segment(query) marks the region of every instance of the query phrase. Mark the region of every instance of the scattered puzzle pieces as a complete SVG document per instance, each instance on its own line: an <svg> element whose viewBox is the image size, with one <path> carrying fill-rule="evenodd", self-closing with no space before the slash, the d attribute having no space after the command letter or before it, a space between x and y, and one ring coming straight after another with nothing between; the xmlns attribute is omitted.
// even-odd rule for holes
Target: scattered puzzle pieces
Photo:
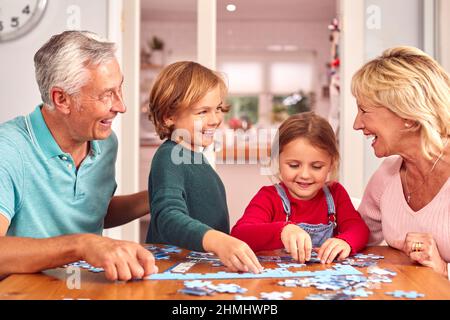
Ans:
<svg viewBox="0 0 450 320"><path fill-rule="evenodd" d="M377 266L376 266L369 267L368 272L368 273L372 274L383 275L396 276L397 273L387 269L383 269Z"/></svg>
<svg viewBox="0 0 450 320"><path fill-rule="evenodd" d="M284 268L292 268L290 267L296 268L305 267L306 265L307 264L291 263L277 263L279 267Z"/></svg>
<svg viewBox="0 0 450 320"><path fill-rule="evenodd" d="M203 252L191 251L186 257L187 259L204 261L209 262L220 262L220 259L215 255L211 253L207 252Z"/></svg>
<svg viewBox="0 0 450 320"><path fill-rule="evenodd" d="M186 288L186 287L177 291L179 292L179 293L191 295L200 296L211 295L214 293L213 290L210 289L205 287L200 287Z"/></svg>
<svg viewBox="0 0 450 320"><path fill-rule="evenodd" d="M266 262L285 263L297 263L296 259L295 261L291 256L257 256L258 260L261 262Z"/></svg>
<svg viewBox="0 0 450 320"><path fill-rule="evenodd" d="M253 296L248 296L236 295L235 298L235 300L260 300L257 297Z"/></svg>
<svg viewBox="0 0 450 320"><path fill-rule="evenodd" d="M398 290L391 292L387 292L384 294L390 295L396 298L402 298L415 299L424 297L425 295L421 293L419 293L415 291L409 291Z"/></svg>
<svg viewBox="0 0 450 320"><path fill-rule="evenodd" d="M305 296L305 300L350 300L353 298L352 297L343 293L321 293L319 294L311 294L306 297Z"/></svg>
<svg viewBox="0 0 450 320"><path fill-rule="evenodd" d="M97 273L104 272L104 269L95 267L86 262L87 261L79 260L81 261L74 262L67 265L64 265L65 268L70 266L72 267L76 267L84 269L90 272Z"/></svg>
<svg viewBox="0 0 450 320"><path fill-rule="evenodd" d="M231 283L214 284L210 281L202 281L208 279L221 279L276 278L287 278L277 283L288 288L303 287L313 287L318 290L335 291L323 293L311 294L304 299L309 300L348 300L359 297L366 298L374 293L368 289L380 288L380 283L390 283L396 272L378 267L376 262L385 257L373 254L359 254L349 257L338 263L333 264L332 269L313 271L290 271L289 268L303 268L312 263L320 263L316 252L312 252L311 260L303 264L293 260L290 255L278 256L257 256L260 262L276 263L279 268L266 268L260 274L246 273L221 272L203 274L186 272L198 262L210 262L213 267L225 267L216 255L209 253L191 251L187 257L187 261L177 263L162 273L150 275L145 279L156 280L192 280L184 282L184 288L177 291L184 294L199 296L212 295L216 293L224 293L235 294L235 300L258 300L259 298L254 296L243 296L247 289ZM162 247L150 245L145 248L152 252L156 260L169 260L171 254L182 252L177 246L166 245ZM385 294L397 298L415 299L424 297L424 294L413 291L396 290L391 292L385 292ZM259 299L269 300L279 300L292 298L292 292L288 291L280 292L262 292ZM103 268L97 268L84 261L78 261L65 266L73 266L82 268L91 272L104 272ZM367 268L368 278L353 267Z"/></svg>
<svg viewBox="0 0 450 320"><path fill-rule="evenodd" d="M193 261L179 263L169 268L166 272L169 271L173 273L185 273L196 264L196 261L195 261L191 260Z"/></svg>
<svg viewBox="0 0 450 320"><path fill-rule="evenodd" d="M292 292L288 291L281 292L273 291L275 292L266 293L268 292L263 292L260 294L262 299L265 300L281 300L288 299L292 297Z"/></svg>
<svg viewBox="0 0 450 320"><path fill-rule="evenodd" d="M143 247L146 249L152 252L152 253L156 260L166 260L170 259L170 253L178 253L182 251L179 247L171 245L165 245L161 247L158 247L154 245L150 245Z"/></svg>
<svg viewBox="0 0 450 320"><path fill-rule="evenodd" d="M193 281L186 281L184 282L184 286L188 288L192 288L199 287L199 288L209 286L207 285L211 285L211 281L191 280Z"/></svg>
<svg viewBox="0 0 450 320"><path fill-rule="evenodd" d="M373 254L370 253L366 255L361 253L358 253L353 256L353 257L357 259L371 259L375 260L384 259L384 256L377 255Z"/></svg>
<svg viewBox="0 0 450 320"><path fill-rule="evenodd" d="M214 285L209 285L208 288L212 289L217 292L220 293L243 293L247 292L247 288L243 288L236 284L228 284L220 283L222 284Z"/></svg>
<svg viewBox="0 0 450 320"><path fill-rule="evenodd" d="M207 273L203 274L197 273L192 273L180 274L168 272L152 274L146 277L147 280L181 280L204 279L238 279L261 278L280 278L301 277L343 275L358 275L362 273L351 266L345 265L335 265L330 269L315 271L294 271L275 269L264 269L260 274L248 273L242 273L226 272L222 271L214 273Z"/></svg>
<svg viewBox="0 0 450 320"><path fill-rule="evenodd" d="M210 281L193 280L191 281L184 281L184 288L177 291L184 294L193 295L201 295L199 296L207 295L211 295L215 293L243 293L247 292L247 288L243 288L236 284L228 284L222 283L215 285Z"/></svg>
<svg viewBox="0 0 450 320"><path fill-rule="evenodd" d="M385 275L384 275L373 274L369 276L368 281L368 282L375 283L392 283L392 279L389 276Z"/></svg>
<svg viewBox="0 0 450 320"><path fill-rule="evenodd" d="M343 290L343 293L350 296L361 297L368 297L368 296L373 294L373 292L371 291L367 291L361 288L354 290Z"/></svg>

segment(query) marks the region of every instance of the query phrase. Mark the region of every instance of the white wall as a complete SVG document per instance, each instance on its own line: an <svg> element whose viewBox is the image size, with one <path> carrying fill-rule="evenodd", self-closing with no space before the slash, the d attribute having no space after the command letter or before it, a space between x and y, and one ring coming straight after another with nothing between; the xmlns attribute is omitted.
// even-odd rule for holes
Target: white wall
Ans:
<svg viewBox="0 0 450 320"><path fill-rule="evenodd" d="M141 47L145 47L148 41L152 39L154 35L164 40L165 44L166 60L167 64L180 60L196 60L197 46L197 29L196 21L180 21L176 22L172 21L143 21L141 24L141 33L140 37L141 43Z"/></svg>
<svg viewBox="0 0 450 320"><path fill-rule="evenodd" d="M340 181L351 196L361 198L364 190L364 147L363 136L352 128L355 117L357 113L356 101L352 95L350 86L352 76L363 63L364 59L364 3L361 1L347 0L339 0L339 16L341 23L341 33L340 38L341 42L340 55L341 60L340 75L341 79L340 90L340 121L339 144L341 160L340 171Z"/></svg>
<svg viewBox="0 0 450 320"><path fill-rule="evenodd" d="M74 22L79 16L80 28L93 31L103 36L107 37L107 0L59 0L57 1L48 1L48 6L43 18L36 28L30 33L19 39L4 43L0 43L0 70L2 78L0 88L0 123L8 120L19 115L24 115L30 113L41 101L39 91L35 81L33 57L36 51L53 35L68 29L67 25ZM79 15L72 10L79 8Z"/></svg>
<svg viewBox="0 0 450 320"><path fill-rule="evenodd" d="M130 194L145 189L139 189L139 117L140 113L139 108L139 71L140 67L139 54L140 43L139 34L140 0L109 0L109 21L108 28L110 40L116 42L118 47L117 55L122 67L124 78L124 85L123 92L125 105L127 106L127 112L119 117L114 124L114 129L118 137L118 141L119 145L116 166L116 180L118 184L116 195L125 194ZM136 220L125 225L110 229L104 230L104 235L113 238L134 241L139 241L139 222Z"/></svg>
<svg viewBox="0 0 450 320"><path fill-rule="evenodd" d="M365 32L365 37L366 59L368 60L380 55L383 50L394 46L403 45L407 45L422 48L423 44L422 36L423 32L422 13L422 6L423 0L366 0L365 3L367 22ZM380 15L380 24L371 23L371 9L378 8Z"/></svg>
<svg viewBox="0 0 450 320"><path fill-rule="evenodd" d="M450 72L450 1L446 0L440 0L438 7L439 23L438 46L438 57L439 61L449 74Z"/></svg>
<svg viewBox="0 0 450 320"><path fill-rule="evenodd" d="M423 0L397 0L393 1L387 0L365 0L366 17L365 40L365 60L367 61L378 56L386 49L396 46L405 45L417 47L423 50L423 45L424 41L423 36ZM375 157L370 140L364 139L364 185L366 185L372 175L380 165L383 160Z"/></svg>

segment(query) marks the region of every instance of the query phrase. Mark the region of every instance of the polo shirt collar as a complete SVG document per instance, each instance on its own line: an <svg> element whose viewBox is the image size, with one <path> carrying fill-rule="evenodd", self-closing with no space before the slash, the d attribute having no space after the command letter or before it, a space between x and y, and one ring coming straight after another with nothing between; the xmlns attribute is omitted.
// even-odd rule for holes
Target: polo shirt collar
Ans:
<svg viewBox="0 0 450 320"><path fill-rule="evenodd" d="M56 142L47 126L47 125L42 115L41 109L43 106L42 104L37 106L33 112L29 116L31 124L32 130L36 139L36 140L47 159L64 154L64 153Z"/></svg>
<svg viewBox="0 0 450 320"><path fill-rule="evenodd" d="M42 115L41 109L44 105L42 104L36 107L34 111L30 115L30 119L32 130L38 144L48 160L48 159L65 154L60 147L56 142L49 129ZM90 141L90 151L94 157L101 154L100 144L95 140L92 141Z"/></svg>
<svg viewBox="0 0 450 320"><path fill-rule="evenodd" d="M101 154L101 148L99 142L97 140L94 140L90 141L90 151L94 157Z"/></svg>

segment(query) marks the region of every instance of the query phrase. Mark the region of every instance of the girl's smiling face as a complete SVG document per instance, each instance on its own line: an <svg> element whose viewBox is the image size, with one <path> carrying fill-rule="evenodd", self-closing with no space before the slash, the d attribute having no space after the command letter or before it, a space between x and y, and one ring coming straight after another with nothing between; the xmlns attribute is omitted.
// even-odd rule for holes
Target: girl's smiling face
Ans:
<svg viewBox="0 0 450 320"><path fill-rule="evenodd" d="M187 147L195 151L202 147L206 147L213 143L215 132L223 120L223 113L222 108L223 102L220 87L216 85L216 87L207 92L203 98L191 107L181 111L176 115L168 119L168 124L173 125L174 131L172 135L172 139L182 137L182 144Z"/></svg>
<svg viewBox="0 0 450 320"><path fill-rule="evenodd" d="M297 138L284 146L279 158L279 171L281 180L286 186L293 197L298 199L309 200L313 198L323 187L332 168L332 160L330 155L324 150L314 147L306 138Z"/></svg>

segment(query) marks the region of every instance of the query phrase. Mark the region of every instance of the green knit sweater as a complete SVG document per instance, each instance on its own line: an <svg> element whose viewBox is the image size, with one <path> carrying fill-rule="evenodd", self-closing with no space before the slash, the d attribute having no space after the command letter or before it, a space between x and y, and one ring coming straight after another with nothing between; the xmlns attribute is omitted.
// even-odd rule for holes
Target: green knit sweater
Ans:
<svg viewBox="0 0 450 320"><path fill-rule="evenodd" d="M151 218L150 226L147 235L147 243L164 243L176 245L190 250L203 251L202 240L205 233L212 228L229 234L229 217L224 186L220 178L201 153L194 152L168 139L158 149L153 158L149 178L149 187Z"/></svg>

